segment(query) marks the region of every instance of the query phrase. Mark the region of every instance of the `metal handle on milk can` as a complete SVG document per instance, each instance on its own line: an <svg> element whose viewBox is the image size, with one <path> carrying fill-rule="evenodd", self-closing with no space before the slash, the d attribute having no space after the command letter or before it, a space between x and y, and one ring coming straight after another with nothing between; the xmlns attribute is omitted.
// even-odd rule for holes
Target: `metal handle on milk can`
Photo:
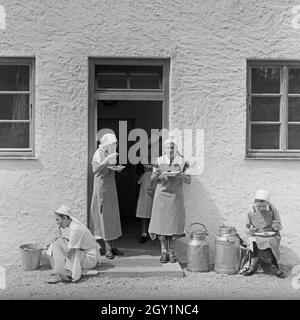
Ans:
<svg viewBox="0 0 300 320"><path fill-rule="evenodd" d="M200 226L204 227L205 231L205 233L203 234L208 235L207 229L205 225L201 223L192 223L191 225L190 223L189 230L190 231L191 227L194 225L202 225ZM200 230L195 230L195 231L189 232L188 232L190 236L195 232L198 231L202 231Z"/></svg>

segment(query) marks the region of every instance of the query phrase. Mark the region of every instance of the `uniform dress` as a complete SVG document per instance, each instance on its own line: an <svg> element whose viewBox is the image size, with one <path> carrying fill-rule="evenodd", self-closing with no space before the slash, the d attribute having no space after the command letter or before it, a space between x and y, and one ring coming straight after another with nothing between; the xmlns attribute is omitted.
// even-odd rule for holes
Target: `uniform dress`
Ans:
<svg viewBox="0 0 300 320"><path fill-rule="evenodd" d="M118 199L115 177L115 172L106 167L100 171L94 174L94 182L90 213L90 228L96 238L105 240L106 241L114 240L118 238L122 235L120 217ZM105 158L105 152L103 148L99 147L96 151L92 162L93 168L100 163L97 159L98 159L102 162Z"/></svg>
<svg viewBox="0 0 300 320"><path fill-rule="evenodd" d="M151 239L155 239L158 235L158 239L164 239L164 236L172 236L172 239L184 236L185 220L185 211L183 191L183 180L182 176L175 176L173 177L168 177L168 182L164 179L158 179L153 201L152 215L149 226L149 232ZM165 155L158 158L157 162L158 166L164 166L164 168L168 168L172 171L174 170L174 166L176 166L182 170L184 166L184 160L181 156L177 155L170 166L169 156Z"/></svg>
<svg viewBox="0 0 300 320"><path fill-rule="evenodd" d="M140 189L138 201L137 205L136 216L138 218L146 218L150 219L152 210L153 200L147 193L147 189L149 185L151 176L152 174L152 169L149 170L149 169L145 167L145 171L142 175L140 179Z"/></svg>
<svg viewBox="0 0 300 320"><path fill-rule="evenodd" d="M259 229L266 229L268 230L273 229L272 226L274 220L278 221L281 226L281 220L279 214L277 210L273 205L269 205L268 210L264 211L259 211L255 205L254 205L248 213L246 221L246 227L253 227ZM281 238L279 231L275 230L275 235L270 237L252 236L249 237L249 249L253 252L253 243L256 242L258 249L263 250L270 248L278 263L280 256L279 246Z"/></svg>

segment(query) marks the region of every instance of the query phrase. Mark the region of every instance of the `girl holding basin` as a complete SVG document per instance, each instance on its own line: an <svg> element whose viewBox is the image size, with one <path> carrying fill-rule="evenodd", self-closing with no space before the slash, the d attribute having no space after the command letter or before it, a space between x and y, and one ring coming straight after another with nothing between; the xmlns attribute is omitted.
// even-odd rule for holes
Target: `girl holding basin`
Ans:
<svg viewBox="0 0 300 320"><path fill-rule="evenodd" d="M160 259L161 263L165 263L169 261L173 263L177 261L177 257L175 255L175 239L184 236L185 218L185 212L183 190L183 183L190 184L191 182L191 176L185 173L186 163L184 159L177 150L177 147L175 143L172 139L167 139L164 145L164 156L157 158L157 163L153 170L151 177L151 184L156 184L156 187L154 195L152 213L148 231L152 240L159 238L161 245L161 255Z"/></svg>

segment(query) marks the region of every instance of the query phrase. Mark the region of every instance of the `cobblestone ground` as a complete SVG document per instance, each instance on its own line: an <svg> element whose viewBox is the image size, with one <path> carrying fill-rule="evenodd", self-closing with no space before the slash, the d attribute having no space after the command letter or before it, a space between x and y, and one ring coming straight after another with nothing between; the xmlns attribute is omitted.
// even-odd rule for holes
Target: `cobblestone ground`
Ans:
<svg viewBox="0 0 300 320"><path fill-rule="evenodd" d="M112 299L214 299L300 299L300 289L296 290L292 288L291 284L293 276L284 279L280 279L274 276L261 273L249 277L245 277L241 275L227 276L218 274L214 272L204 273L192 273L183 268L185 276L179 279L171 279L160 277L138 278L130 278L126 277L114 278L105 277L100 275L92 277L84 277L78 283L66 284L62 283L49 285L45 282L50 276L50 270L45 268L33 271L23 271L22 266L12 266L7 269L7 289L0 291L0 299L99 299L103 300Z"/></svg>

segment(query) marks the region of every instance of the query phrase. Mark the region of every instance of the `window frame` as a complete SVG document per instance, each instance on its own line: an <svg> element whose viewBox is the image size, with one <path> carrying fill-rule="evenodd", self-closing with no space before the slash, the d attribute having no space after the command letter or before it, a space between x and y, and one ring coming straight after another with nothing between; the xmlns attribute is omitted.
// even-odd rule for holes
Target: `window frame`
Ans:
<svg viewBox="0 0 300 320"><path fill-rule="evenodd" d="M0 65L15 65L20 66L24 65L29 67L29 91L0 91L0 94L29 94L29 120L12 119L10 120L0 119L0 123L29 123L29 148L0 148L0 159L36 159L35 152L35 57L0 57Z"/></svg>
<svg viewBox="0 0 300 320"><path fill-rule="evenodd" d="M289 159L300 160L300 149L286 149L288 144L288 97L300 97L300 94L288 94L288 68L300 68L300 61L296 60L278 60L262 59L258 60L254 59L247 59L247 78L246 117L246 159ZM251 125L257 121L251 121L251 96L270 97L280 97L280 102L279 121L266 121L265 124L280 124L279 139L279 149L251 149ZM274 93L251 93L251 84L252 68L259 68L263 67L267 68L278 67L280 68L280 91L278 94ZM300 125L300 122L293 122L293 124ZM259 121L261 125L265 122Z"/></svg>

